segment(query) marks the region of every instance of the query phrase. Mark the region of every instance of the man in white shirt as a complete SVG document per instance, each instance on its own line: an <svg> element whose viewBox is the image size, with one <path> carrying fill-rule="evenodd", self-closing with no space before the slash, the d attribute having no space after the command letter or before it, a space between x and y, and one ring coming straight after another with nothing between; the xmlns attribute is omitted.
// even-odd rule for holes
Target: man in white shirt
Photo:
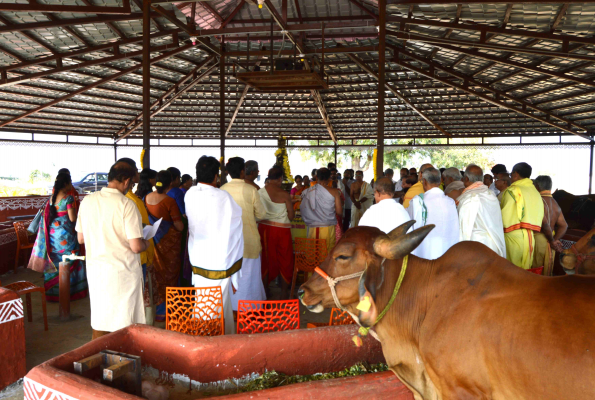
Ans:
<svg viewBox="0 0 595 400"><path fill-rule="evenodd" d="M244 246L243 263L239 287L236 292L231 291L232 309L237 313L239 300L263 301L267 299L262 279L261 262L261 241L257 226L256 219L262 219L267 214L257 189L244 181L245 175L245 163L243 158L234 157L229 159L226 165L226 169L232 179L220 188L232 196L234 200L242 209L242 217Z"/></svg>
<svg viewBox="0 0 595 400"><path fill-rule="evenodd" d="M427 225L433 224L435 227L424 240L412 253L419 257L431 260L441 257L450 247L459 242L459 221L456 206L454 200L449 197L445 196L443 191L439 187L441 183L441 175L439 171L433 167L427 167L423 169L422 178L422 182L424 193L417 195L411 200L407 210L412 220L417 221L413 226L414 230Z"/></svg>
<svg viewBox="0 0 595 400"><path fill-rule="evenodd" d="M231 334L237 331L234 323L230 289L230 280L233 286L231 290L237 290L239 286L240 270L242 266L244 249L242 214L242 209L234 200L230 194L216 187L220 165L219 161L213 157L201 156L196 166L197 184L189 189L185 196L185 203L189 226L188 253L193 272L192 282L195 287L207 287L220 286L222 291L225 326L225 334Z"/></svg>
<svg viewBox="0 0 595 400"><path fill-rule="evenodd" d="M361 218L359 226L367 226L376 227L387 234L397 227L410 220L410 216L401 204L393 199L394 193L394 184L390 178L385 177L380 179L376 182L374 196L376 204L371 206L365 214Z"/></svg>
<svg viewBox="0 0 595 400"><path fill-rule="evenodd" d="M457 208L459 213L460 235L460 241L466 240L479 242L484 244L502 257L506 258L506 249L502 216L500 209L500 202L494 193L485 185L483 173L482 169L478 166L471 164L466 168L463 180L465 189L461 195L457 200Z"/></svg>
<svg viewBox="0 0 595 400"><path fill-rule="evenodd" d="M100 191L86 196L81 204L77 219L76 228L79 244L86 244L86 265L91 307L91 325L94 339L136 323L146 323L143 296L143 277L140 257L140 253L149 248L149 242L143 238L141 215L134 201L124 196L132 187L137 171L125 162L119 162L111 167L108 176L108 186Z"/></svg>
<svg viewBox="0 0 595 400"><path fill-rule="evenodd" d="M494 180L489 187L489 188L497 197L500 193L500 191L496 188L495 181L496 176L501 173L507 173L508 175L508 172L505 165L501 164L497 164L492 167L491 171L494 178Z"/></svg>

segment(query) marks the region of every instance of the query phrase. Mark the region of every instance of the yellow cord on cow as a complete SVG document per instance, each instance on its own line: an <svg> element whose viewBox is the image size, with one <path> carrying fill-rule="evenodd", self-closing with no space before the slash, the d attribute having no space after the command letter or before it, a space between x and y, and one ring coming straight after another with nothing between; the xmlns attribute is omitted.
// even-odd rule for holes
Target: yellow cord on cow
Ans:
<svg viewBox="0 0 595 400"><path fill-rule="evenodd" d="M403 260L402 267L398 280L396 284L392 295L389 301L383 310L378 316L373 324L375 325L384 317L395 300L400 288L405 275L406 270L408 261L408 255L406 255ZM360 335L365 336L367 335L372 326L366 327L360 326L359 331L358 331Z"/></svg>

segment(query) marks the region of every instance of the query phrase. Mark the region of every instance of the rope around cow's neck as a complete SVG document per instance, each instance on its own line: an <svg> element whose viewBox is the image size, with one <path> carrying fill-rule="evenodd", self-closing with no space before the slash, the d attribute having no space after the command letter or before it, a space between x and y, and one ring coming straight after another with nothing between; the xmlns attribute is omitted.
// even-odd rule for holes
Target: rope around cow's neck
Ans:
<svg viewBox="0 0 595 400"><path fill-rule="evenodd" d="M377 317L373 325L369 327L364 327L360 325L358 332L358 336L365 336L369 333L371 328L380 322L380 321L386 314L394 302L398 293L405 275L406 270L408 262L408 254L403 258L402 267L399 276L391 297L389 301L382 311ZM358 344L356 337L354 337L354 343Z"/></svg>
<svg viewBox="0 0 595 400"><path fill-rule="evenodd" d="M348 313L357 324L361 327L359 320L359 318L344 307L341 304L336 293L335 287L337 283L341 281L348 280L356 278L360 278L364 272L360 272L336 278L332 278L321 269L318 266L315 270L316 274L317 273L327 281L329 285L333 299L335 303L336 307ZM377 335L374 331L369 332L376 340L381 341Z"/></svg>

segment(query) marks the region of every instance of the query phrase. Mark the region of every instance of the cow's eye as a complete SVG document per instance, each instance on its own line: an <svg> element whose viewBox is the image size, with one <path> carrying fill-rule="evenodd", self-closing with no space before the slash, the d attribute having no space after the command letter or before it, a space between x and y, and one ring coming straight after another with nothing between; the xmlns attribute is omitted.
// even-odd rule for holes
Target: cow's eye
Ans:
<svg viewBox="0 0 595 400"><path fill-rule="evenodd" d="M351 258L351 257L343 255L337 257L336 256L335 261L343 260L347 260Z"/></svg>

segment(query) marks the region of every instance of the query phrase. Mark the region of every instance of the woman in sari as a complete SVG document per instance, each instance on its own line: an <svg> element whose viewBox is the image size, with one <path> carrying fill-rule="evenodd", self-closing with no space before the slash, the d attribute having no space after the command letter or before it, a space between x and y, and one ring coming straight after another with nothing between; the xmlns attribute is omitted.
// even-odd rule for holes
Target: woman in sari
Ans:
<svg viewBox="0 0 595 400"><path fill-rule="evenodd" d="M72 254L80 255L80 248L75 230L75 224L77 215L76 208L76 200L70 193L73 189L70 175L66 173L60 173L55 180L52 197L44 206L42 219L39 225L37 236L29 263L28 268L44 273L44 285L47 301L59 302L59 273L58 268L63 256ZM70 299L75 300L86 297L88 293L88 287L85 268L81 260L67 262L70 266Z"/></svg>
<svg viewBox="0 0 595 400"><path fill-rule="evenodd" d="M301 200L301 193L307 188L303 185L303 181L301 176L297 174L294 178L294 179L296 186L291 189L290 193L293 205L294 210L299 210L302 198Z"/></svg>
<svg viewBox="0 0 595 400"><path fill-rule="evenodd" d="M167 195L172 179L170 172L165 170L157 173L156 191L148 194L145 198L145 203L148 211L151 224L155 224L158 220L162 218L159 228L154 238L155 248L153 263L155 274L155 280L153 290L156 306L156 321L164 321L166 312L165 302L166 296L166 287L178 287L181 265L181 256L180 252L182 236L184 225L182 221L182 216L175 200Z"/></svg>
<svg viewBox="0 0 595 400"><path fill-rule="evenodd" d="M135 192L136 196L143 200L147 194L151 193L156 183L157 172L149 168L144 168L140 174L140 179Z"/></svg>

